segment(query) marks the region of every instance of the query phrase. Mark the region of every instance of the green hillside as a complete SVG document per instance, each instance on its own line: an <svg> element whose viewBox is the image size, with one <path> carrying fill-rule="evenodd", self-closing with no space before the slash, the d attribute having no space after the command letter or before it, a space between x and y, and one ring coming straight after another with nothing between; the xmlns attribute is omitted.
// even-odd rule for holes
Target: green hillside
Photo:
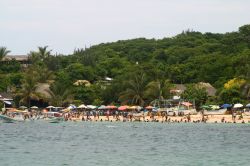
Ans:
<svg viewBox="0 0 250 166"><path fill-rule="evenodd" d="M28 105L30 101L38 100L52 104L62 105L73 102L77 103L96 104L124 103L145 105L158 98L167 98L172 97L168 90L176 84L192 84L200 82L206 82L211 84L218 89L217 96L211 99L205 97L206 102L214 102L218 103L231 102L247 102L250 95L249 87L250 69L250 25L244 25L237 31L223 34L211 33L203 33L187 30L176 36L157 40L141 38L101 44L84 49L75 50L72 55L52 55L48 47L42 47L37 51L33 51L29 53L31 65L24 69L14 60L8 64L2 64L0 67L0 93L10 89L14 95L17 103L23 103ZM37 83L48 82L48 79L51 85L50 98L46 98L40 94L36 94L35 90ZM72 84L78 80L88 80L92 86L76 86ZM231 81L230 87L225 87L224 84L235 78L236 81ZM112 81L105 81L105 77L112 78ZM191 89L198 89L192 85ZM0 57L4 57L2 51Z"/></svg>

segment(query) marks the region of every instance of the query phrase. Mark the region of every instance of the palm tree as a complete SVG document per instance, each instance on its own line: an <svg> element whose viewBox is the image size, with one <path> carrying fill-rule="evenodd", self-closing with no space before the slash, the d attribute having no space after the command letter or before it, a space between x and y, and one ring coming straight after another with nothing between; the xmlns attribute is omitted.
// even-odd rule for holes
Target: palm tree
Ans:
<svg viewBox="0 0 250 166"><path fill-rule="evenodd" d="M20 102L21 103L27 104L28 107L30 107L30 105L31 99L38 100L43 97L42 96L42 95L36 92L37 87L37 83L33 76L31 75L33 74L27 74L22 81L21 89L20 90L17 95L17 96L21 97Z"/></svg>
<svg viewBox="0 0 250 166"><path fill-rule="evenodd" d="M56 83L51 86L49 91L46 91L50 94L51 98L49 100L49 104L51 105L58 106L62 106L66 103L71 103L73 100L73 95L71 94L71 90L66 87L65 86L64 84Z"/></svg>
<svg viewBox="0 0 250 166"><path fill-rule="evenodd" d="M0 47L0 62L6 55L7 57L8 53L12 52L6 49L8 48L4 47Z"/></svg>
<svg viewBox="0 0 250 166"><path fill-rule="evenodd" d="M37 51L38 55L42 58L40 59L44 59L43 60L47 58L51 55L51 51L53 50L47 50L48 48L48 46L43 46L45 47L38 47L38 53Z"/></svg>
<svg viewBox="0 0 250 166"><path fill-rule="evenodd" d="M38 51L32 51L29 53L29 57L33 63L40 62L38 61L43 61L48 58L50 57L51 53L52 50L48 50L48 46L43 46L45 47L38 47Z"/></svg>
<svg viewBox="0 0 250 166"><path fill-rule="evenodd" d="M125 104L137 104L141 106L143 106L145 102L144 99L144 91L146 84L145 79L145 75L143 74L138 74L140 75L135 75L133 79L128 81L128 87L125 91L120 94L119 101L120 101Z"/></svg>
<svg viewBox="0 0 250 166"><path fill-rule="evenodd" d="M170 97L170 89L172 86L169 80L155 80L157 81L153 81L149 82L147 86L146 87L145 94L147 98L152 100L157 99L162 100L166 98Z"/></svg>

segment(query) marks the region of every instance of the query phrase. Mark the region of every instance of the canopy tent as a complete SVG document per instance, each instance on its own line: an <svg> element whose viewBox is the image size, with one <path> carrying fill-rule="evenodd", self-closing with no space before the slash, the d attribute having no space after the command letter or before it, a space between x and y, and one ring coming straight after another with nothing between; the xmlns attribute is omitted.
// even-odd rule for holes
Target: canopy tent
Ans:
<svg viewBox="0 0 250 166"><path fill-rule="evenodd" d="M86 105L82 104L77 107L77 108L82 109L86 109L88 107Z"/></svg>
<svg viewBox="0 0 250 166"><path fill-rule="evenodd" d="M238 103L234 105L233 108L242 108L244 106L242 104Z"/></svg>
<svg viewBox="0 0 250 166"><path fill-rule="evenodd" d="M250 103L245 106L248 108L250 108Z"/></svg>
<svg viewBox="0 0 250 166"><path fill-rule="evenodd" d="M87 105L87 108L90 109L96 109L96 106L92 105Z"/></svg>
<svg viewBox="0 0 250 166"><path fill-rule="evenodd" d="M53 106L49 106L45 108L51 109L52 108L56 108Z"/></svg>
<svg viewBox="0 0 250 166"><path fill-rule="evenodd" d="M233 106L230 104L224 104L220 107L223 108L229 108Z"/></svg>
<svg viewBox="0 0 250 166"><path fill-rule="evenodd" d="M127 110L129 106L126 105L118 107L118 110L123 111Z"/></svg>
<svg viewBox="0 0 250 166"><path fill-rule="evenodd" d="M38 109L38 107L36 106L33 106L29 108L33 109Z"/></svg>

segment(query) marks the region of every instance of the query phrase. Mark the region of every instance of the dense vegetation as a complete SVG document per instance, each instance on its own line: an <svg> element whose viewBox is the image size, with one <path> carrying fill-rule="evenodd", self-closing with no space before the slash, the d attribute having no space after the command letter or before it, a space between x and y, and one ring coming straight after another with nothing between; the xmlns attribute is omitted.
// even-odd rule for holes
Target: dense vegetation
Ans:
<svg viewBox="0 0 250 166"><path fill-rule="evenodd" d="M175 84L190 84L187 92L183 94L183 97L189 98L195 95L194 99L199 100L202 104L206 102L225 103L247 102L250 96L249 84L250 72L250 25L241 26L238 31L224 34L207 33L203 33L191 31L185 31L175 37L169 38L164 38L159 40L140 38L131 40L119 41L112 43L101 44L84 49L76 49L72 55L65 56L63 55L52 55L48 47L39 47L37 51L30 51L29 56L31 64L28 68L22 68L20 64L14 60L7 64L0 65L0 91L10 91L14 94L17 106L19 103L30 105L30 101L37 100L50 104L61 105L70 103L101 104L122 103L146 105L155 99L165 99L170 97L169 89ZM206 94L202 93L203 89L193 85L198 82L208 82L218 89L217 96L213 98L208 99ZM50 99L36 92L37 84L46 82L50 82ZM92 85L83 85L77 86L73 84L78 80L88 80ZM6 48L2 47L0 53L0 58L6 56L9 52ZM105 81L106 77L112 78L112 81Z"/></svg>

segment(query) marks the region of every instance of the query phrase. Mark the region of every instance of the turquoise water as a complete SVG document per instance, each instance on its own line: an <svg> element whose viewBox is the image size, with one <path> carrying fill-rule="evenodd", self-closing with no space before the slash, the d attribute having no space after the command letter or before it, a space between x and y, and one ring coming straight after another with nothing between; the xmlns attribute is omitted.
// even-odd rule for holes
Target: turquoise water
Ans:
<svg viewBox="0 0 250 166"><path fill-rule="evenodd" d="M54 124L43 122L28 122L24 123L16 123L10 124L4 123L0 123L0 166L47 166L51 165L59 166L68 165L73 166L84 165L88 166L95 165L105 165L120 166L133 165L137 166L170 165L196 166L237 165L250 165L250 125L246 124L178 124L156 123L128 123L89 122L65 122Z"/></svg>

